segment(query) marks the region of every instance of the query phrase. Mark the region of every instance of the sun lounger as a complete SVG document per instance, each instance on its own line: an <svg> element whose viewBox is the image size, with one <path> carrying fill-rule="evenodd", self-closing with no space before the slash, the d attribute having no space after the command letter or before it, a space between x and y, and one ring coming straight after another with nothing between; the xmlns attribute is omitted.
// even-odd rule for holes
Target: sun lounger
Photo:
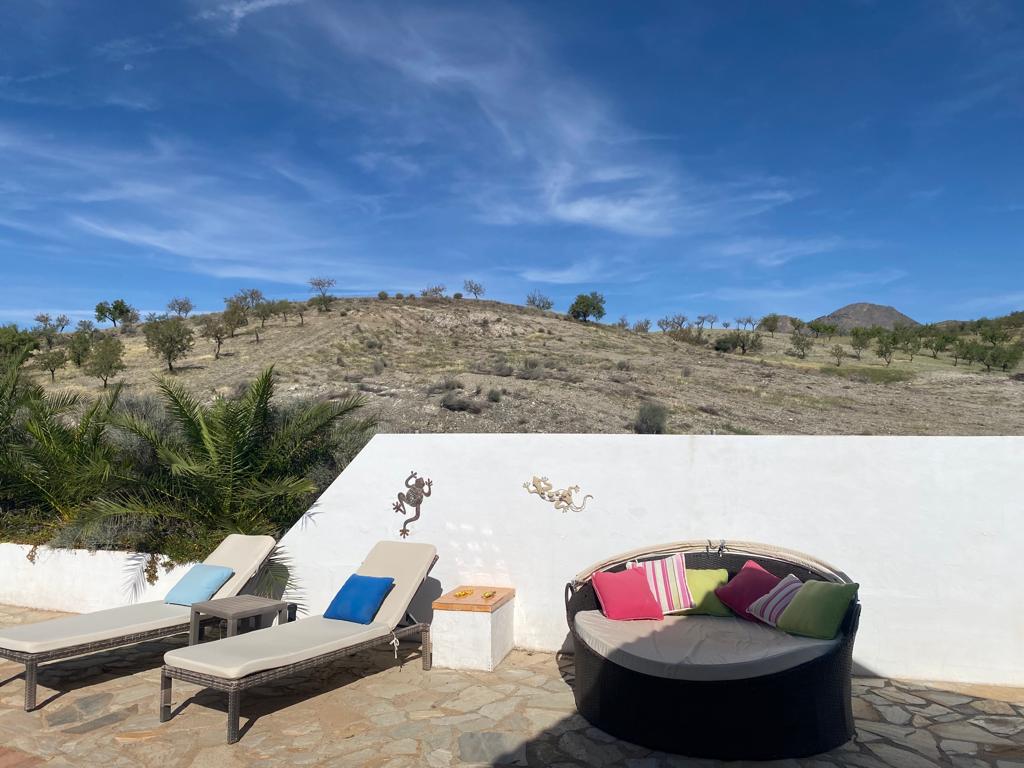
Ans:
<svg viewBox="0 0 1024 768"><path fill-rule="evenodd" d="M25 711L30 711L36 707L36 685L37 667L41 663L188 632L190 621L190 606L165 604L161 601L150 601L116 608L12 627L0 628L0 657L25 664ZM218 598L236 595L254 578L277 544L272 537L231 534L206 558L205 563L231 568L234 573L213 597Z"/></svg>
<svg viewBox="0 0 1024 768"><path fill-rule="evenodd" d="M365 649L384 644L396 644L401 637L418 634L421 638L423 668L430 670L429 625L409 616L409 606L437 558L435 547L426 543L378 542L356 572L366 576L391 576L395 584L370 624L361 624L317 616L209 643L167 652L161 678L160 721L170 720L172 678L223 691L228 694L227 743L236 743L239 738L239 703L242 690L324 665Z"/></svg>

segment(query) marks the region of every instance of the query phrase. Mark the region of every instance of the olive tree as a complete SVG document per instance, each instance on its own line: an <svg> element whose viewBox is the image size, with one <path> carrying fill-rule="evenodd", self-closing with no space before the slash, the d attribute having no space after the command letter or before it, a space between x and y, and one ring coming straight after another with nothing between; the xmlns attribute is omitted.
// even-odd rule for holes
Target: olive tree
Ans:
<svg viewBox="0 0 1024 768"><path fill-rule="evenodd" d="M112 336L105 336L96 343L85 368L87 374L100 379L103 383L103 388L107 387L108 379L126 368L123 361L124 347L120 340Z"/></svg>
<svg viewBox="0 0 1024 768"><path fill-rule="evenodd" d="M814 341L809 335L795 331L791 336L790 341L790 345L793 352L798 358L802 359L806 358L807 354L814 347Z"/></svg>
<svg viewBox="0 0 1024 768"><path fill-rule="evenodd" d="M110 321L115 328L117 327L119 322L123 325L126 323L138 322L138 314L137 310L122 299L117 299L112 302L101 302L96 305L95 310L95 317L98 322Z"/></svg>
<svg viewBox="0 0 1024 768"><path fill-rule="evenodd" d="M170 300L167 305L167 310L179 317L187 318L194 308L193 302L187 297L175 297Z"/></svg>
<svg viewBox="0 0 1024 768"><path fill-rule="evenodd" d="M223 318L213 315L207 315L202 317L199 323L199 333L202 338L208 339L214 343L215 347L215 360L219 358L222 345L229 332Z"/></svg>
<svg viewBox="0 0 1024 768"><path fill-rule="evenodd" d="M36 358L36 363L39 368L49 372L51 376L51 382L55 382L55 371L64 367L67 362L67 355L63 349L52 349L40 353Z"/></svg>
<svg viewBox="0 0 1024 768"><path fill-rule="evenodd" d="M193 348L193 332L182 318L165 316L145 324L143 331L147 348L156 356L165 361L170 372L174 371L173 362L183 357Z"/></svg>
<svg viewBox="0 0 1024 768"><path fill-rule="evenodd" d="M777 332L780 326L781 319L780 315L773 313L763 316L757 326L770 333L773 338L776 331Z"/></svg>
<svg viewBox="0 0 1024 768"><path fill-rule="evenodd" d="M887 367L891 364L896 348L896 341L895 334L888 332L882 332L877 335L875 342L875 352L876 356L883 360Z"/></svg>
<svg viewBox="0 0 1024 768"><path fill-rule="evenodd" d="M578 294L568 312L570 316L579 321L586 322L591 318L598 321L605 316L605 298L595 291L588 294Z"/></svg>
<svg viewBox="0 0 1024 768"><path fill-rule="evenodd" d="M842 345L836 344L831 347L830 351L830 355L835 359L837 367L841 365L842 360L847 356L845 349Z"/></svg>
<svg viewBox="0 0 1024 768"><path fill-rule="evenodd" d="M548 311L553 308L554 304L552 299L536 290L526 296L526 305L530 307L544 311Z"/></svg>
<svg viewBox="0 0 1024 768"><path fill-rule="evenodd" d="M336 286L337 282L334 278L320 276L310 278L308 282L312 291L317 294L313 299L313 303L317 310L321 312L329 311L330 306L334 299L329 293L330 289Z"/></svg>
<svg viewBox="0 0 1024 768"><path fill-rule="evenodd" d="M861 359L863 351L869 348L873 334L870 330L860 327L851 328L850 335L850 345L857 360Z"/></svg>
<svg viewBox="0 0 1024 768"><path fill-rule="evenodd" d="M464 280L464 290L467 294L471 294L476 300L486 293L484 286L480 282L469 279Z"/></svg>

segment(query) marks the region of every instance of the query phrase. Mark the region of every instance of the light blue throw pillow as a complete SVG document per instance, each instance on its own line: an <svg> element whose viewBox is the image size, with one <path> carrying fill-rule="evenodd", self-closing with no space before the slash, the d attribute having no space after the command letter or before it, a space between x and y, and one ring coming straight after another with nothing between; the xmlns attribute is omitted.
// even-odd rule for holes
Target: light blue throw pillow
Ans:
<svg viewBox="0 0 1024 768"><path fill-rule="evenodd" d="M164 599L164 603L190 606L194 603L209 600L234 573L232 569L226 567L206 564L195 564L170 591Z"/></svg>

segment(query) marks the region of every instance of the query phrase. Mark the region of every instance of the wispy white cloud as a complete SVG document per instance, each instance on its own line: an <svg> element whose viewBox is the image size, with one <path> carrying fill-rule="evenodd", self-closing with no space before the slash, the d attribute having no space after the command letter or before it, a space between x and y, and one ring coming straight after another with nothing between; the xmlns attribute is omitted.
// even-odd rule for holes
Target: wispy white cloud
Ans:
<svg viewBox="0 0 1024 768"><path fill-rule="evenodd" d="M534 283L561 284L576 284L606 279L608 275L608 268L604 261L596 259L591 259L586 261L574 262L562 267L534 267L519 271L519 276L524 280Z"/></svg>
<svg viewBox="0 0 1024 768"><path fill-rule="evenodd" d="M1016 311L1024 311L1024 291L1013 291L997 294L975 297L961 302L956 305L960 309L972 311L987 311L991 312L1011 310Z"/></svg>
<svg viewBox="0 0 1024 768"><path fill-rule="evenodd" d="M716 266L729 265L738 262L751 262L764 267L778 267L796 258L833 252L848 243L843 238L836 236L802 238L794 237L767 237L754 236L731 239L705 247L705 252L716 259Z"/></svg>
<svg viewBox="0 0 1024 768"><path fill-rule="evenodd" d="M472 6L389 6L386 11L374 4L350 3L343 5L309 5L283 19L256 19L247 29L260 39L251 56L234 62L240 71L263 83L274 83L291 97L328 113L367 122L365 145L354 159L364 170L388 175L393 183L447 184L446 194L475 211L478 219L491 225L566 224L650 239L723 228L790 202L802 194L785 180L755 175L739 179L707 180L678 165L661 145L633 127L599 91L558 66L548 53L548 39L513 6L490 6L485 12ZM442 154L451 173L439 177L423 168L415 152ZM274 67L266 66L266 46L275 47ZM414 147L414 152L395 150L404 146Z"/></svg>
<svg viewBox="0 0 1024 768"><path fill-rule="evenodd" d="M217 2L199 12L199 18L223 24L226 31L232 34L236 33L244 20L249 16L266 10L283 6L296 5L306 1L304 0L233 0L229 2Z"/></svg>
<svg viewBox="0 0 1024 768"><path fill-rule="evenodd" d="M348 283L369 283L377 272L370 256L354 256L353 237L335 222L339 213L365 214L364 198L336 186L326 200L301 198L282 186L279 173L256 162L242 164L243 171L218 164L217 159L193 147L163 140L133 149L111 149L66 139L44 139L0 126L0 150L5 158L5 166L19 182L15 189L0 188L0 228L12 229L49 242L76 242L83 252L89 240L123 244L125 259L145 254L167 267L219 276L255 277L289 283L304 283L311 271L331 266Z"/></svg>
<svg viewBox="0 0 1024 768"><path fill-rule="evenodd" d="M886 269L872 272L848 272L840 273L825 279L794 284L777 281L755 285L725 286L699 295L729 302L749 301L766 303L831 295L860 288L884 286L899 281L908 275L903 269Z"/></svg>

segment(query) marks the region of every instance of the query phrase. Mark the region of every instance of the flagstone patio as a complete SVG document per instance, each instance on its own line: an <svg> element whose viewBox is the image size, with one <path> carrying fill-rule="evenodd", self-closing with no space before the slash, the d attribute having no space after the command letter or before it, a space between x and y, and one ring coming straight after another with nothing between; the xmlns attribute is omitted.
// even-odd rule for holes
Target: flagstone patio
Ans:
<svg viewBox="0 0 1024 768"><path fill-rule="evenodd" d="M20 667L0 659L0 768L18 768L103 765L147 768L328 765L370 767L500 765L523 766L714 766L715 762L664 755L617 740L592 727L575 713L572 694L573 658L516 651L494 673L421 670L416 648L401 649L397 663L389 649L364 653L334 667L246 693L242 702L243 737L238 745L225 745L225 696L176 682L174 692L175 719L162 725L157 721L158 672L163 652L184 642L178 638L92 655L40 668L40 710L23 713ZM922 768L939 765L961 768L1024 768L1024 690L930 685L857 677L854 686L858 735L854 742L818 757L771 764L795 767ZM42 620L59 614L0 606L0 625Z"/></svg>

